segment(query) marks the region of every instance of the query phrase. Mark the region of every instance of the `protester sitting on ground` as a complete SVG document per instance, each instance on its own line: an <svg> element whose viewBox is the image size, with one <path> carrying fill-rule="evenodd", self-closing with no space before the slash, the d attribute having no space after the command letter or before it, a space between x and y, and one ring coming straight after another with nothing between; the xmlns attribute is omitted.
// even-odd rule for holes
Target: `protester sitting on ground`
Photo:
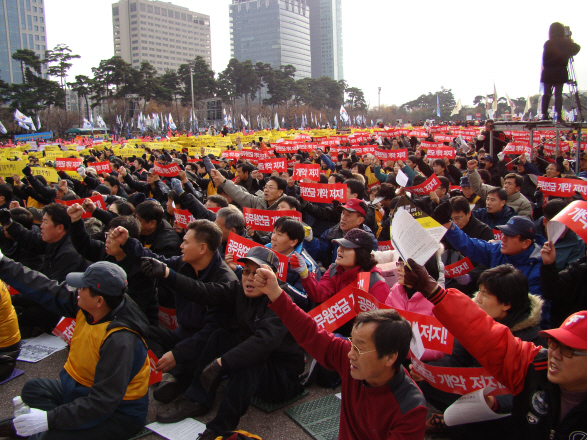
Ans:
<svg viewBox="0 0 587 440"><path fill-rule="evenodd" d="M276 277L266 264L257 270L254 283L257 289L266 295L271 302L270 308L277 314L303 348L324 367L338 372L342 380L341 395L342 400L338 438L342 440L363 439L423 439L427 410L424 398L401 364L408 354L412 336L411 325L394 310L376 310L359 314L355 319L351 337L346 340L320 329L314 320L295 305L283 291Z"/></svg>
<svg viewBox="0 0 587 440"><path fill-rule="evenodd" d="M516 215L515 210L506 204L508 196L506 190L499 188L495 188L487 191L486 204L486 208L477 209L472 211L473 216L490 227L491 229L495 229L497 226L506 224L509 220L511 218Z"/></svg>
<svg viewBox="0 0 587 440"><path fill-rule="evenodd" d="M309 271L306 263L298 253L294 254L291 258L291 269L299 274L302 286L310 299L316 303L322 303L339 292L350 284L356 284L360 272L369 272L369 281L368 292L381 302L385 301L389 292L389 288L381 275L381 270L377 267L377 263L371 253L374 248L372 233L361 229L355 228L348 231L343 238L332 240L337 244L336 259L318 282L316 274Z"/></svg>
<svg viewBox="0 0 587 440"><path fill-rule="evenodd" d="M576 233L565 226L564 230L560 236L556 241L554 245L556 253L556 264L558 271L564 270L567 266L585 255L585 243ZM537 233L547 238L547 226L550 221L570 203L561 199L551 199L543 208L544 215L535 222L537 229ZM571 313L565 313L563 319Z"/></svg>
<svg viewBox="0 0 587 440"><path fill-rule="evenodd" d="M528 283L526 277L511 265L501 265L483 272L479 278L479 290L472 299L490 317L509 328L514 336L524 341L528 341L538 345L546 345L546 341L539 336L542 305L543 301L536 296L528 293ZM451 438L462 438L493 439L497 431L505 438L514 440L511 416L496 421L462 424L448 428L446 433ZM428 402L437 409L443 412L461 396L441 391L435 388L412 370L412 377L416 380ZM457 368L471 368L481 366L456 339L451 354L428 363L435 366ZM511 413L513 396L509 394L495 397L487 396L486 401L493 410L502 413ZM427 424L434 432L434 423L442 424L442 414L435 414ZM431 306L431 302L424 300Z"/></svg>
<svg viewBox="0 0 587 440"><path fill-rule="evenodd" d="M242 212L238 208L233 205L229 205L228 207L222 208L216 213L216 218L214 221L216 225L218 225L222 233L222 238L221 243L218 249L223 259L225 259L226 247L230 233L234 233L238 236L248 238L244 216Z"/></svg>
<svg viewBox="0 0 587 440"><path fill-rule="evenodd" d="M287 185L285 180L279 177L270 176L263 190L263 198L257 196L243 191L235 185L232 181L228 180L216 170L211 170L211 176L216 186L222 188L225 193L233 200L242 207L245 207L258 209L273 210L277 209L277 205L284 193Z"/></svg>
<svg viewBox="0 0 587 440"><path fill-rule="evenodd" d="M482 366L513 394L512 421L514 438L522 438L542 440L553 439L570 439L585 431L587 383L587 311L581 311L569 316L559 328L539 332L540 336L548 339L548 349L537 346L531 342L523 341L515 337L508 327L496 322L467 297L456 289L445 290L430 279L425 269L410 259L408 261L413 272L406 274L406 281L425 295L434 304L433 313L447 329Z"/></svg>
<svg viewBox="0 0 587 440"><path fill-rule="evenodd" d="M40 271L43 263L43 254L34 254L28 251L27 248L14 239L3 226L0 233L0 251L6 256L34 270ZM41 233L39 227L34 224L33 214L27 209L20 207L15 207L10 209L10 214L11 220L19 224L27 230L33 230L37 233Z"/></svg>
<svg viewBox="0 0 587 440"><path fill-rule="evenodd" d="M203 416L211 410L220 381L226 373L229 377L222 401L214 418L207 423L205 432L199 436L198 440L210 440L236 428L242 415L247 411L252 397L256 395L266 401L273 402L287 401L303 391L298 377L304 371L304 361L302 351L280 319L268 307L269 300L254 283L254 276L260 265L269 263L270 270L277 272L279 265L278 257L269 249L261 246L251 248L239 262L244 264L242 282L236 281L220 284L200 281L175 272L163 263L153 259L144 259L143 272L148 276L159 278L160 282L167 284L188 300L204 305L221 307L234 313L237 330L217 329L210 335L199 357L194 378L184 397L178 401L168 412L158 414L157 421L165 423L174 423L189 417ZM288 290L286 283L280 283L283 289Z"/></svg>
<svg viewBox="0 0 587 440"><path fill-rule="evenodd" d="M125 292L127 284L125 271L114 263L100 261L91 265L83 272L69 272L65 283L58 283L3 256L0 261L0 278L5 282L56 315L75 318L76 322L67 359L59 379L30 379L24 386L21 393L23 402L31 408L28 414L21 415L0 425L0 435L14 438L15 434L32 439L96 438L126 440L135 435L144 427L148 411L149 361L145 341L148 325L146 317Z"/></svg>
<svg viewBox="0 0 587 440"><path fill-rule="evenodd" d="M485 199L474 193L474 192L471 188L470 182L468 176L462 176L460 180L460 186L461 190L460 192L462 196L466 199L471 206L471 210L474 210L486 207ZM451 192L451 197L455 197L459 192Z"/></svg>
<svg viewBox="0 0 587 440"><path fill-rule="evenodd" d="M16 312L11 302L11 297L8 286L4 283L0 281L0 383L10 377L16 366L16 361L20 353L21 342L21 336Z"/></svg>
<svg viewBox="0 0 587 440"><path fill-rule="evenodd" d="M504 188L508 195L506 204L514 209L518 215L532 219L532 205L520 191L524 180L522 176L511 173L505 176L504 181ZM473 191L481 197L486 199L487 195L490 190L501 186L493 186L482 183L479 174L475 169L478 163L476 160L468 161L468 175L470 184Z"/></svg>

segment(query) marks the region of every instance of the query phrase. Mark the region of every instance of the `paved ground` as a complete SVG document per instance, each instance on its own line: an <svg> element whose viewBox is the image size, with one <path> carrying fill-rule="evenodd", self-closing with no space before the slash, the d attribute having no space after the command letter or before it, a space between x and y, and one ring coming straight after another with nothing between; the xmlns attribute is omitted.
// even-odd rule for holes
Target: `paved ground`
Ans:
<svg viewBox="0 0 587 440"><path fill-rule="evenodd" d="M268 414L251 406L247 413L241 419L240 428L260 436L265 440L306 440L311 438L283 412L285 408ZM17 368L26 371L24 374L0 386L0 420L12 416L13 409L11 399L20 393L21 388L28 379L38 377L53 378L57 379L59 373L67 358L68 350L65 349L35 364L22 362L18 362ZM310 394L304 398L292 404L293 406L322 397L326 395L340 392L340 387L336 389L326 389L313 385L309 387ZM148 418L149 422L155 421L155 414L165 406L151 398ZM211 419L215 411L214 409L210 415L197 419L205 423ZM146 440L162 439L159 435L153 434L142 438ZM438 439L438 437L431 437L427 436L426 439Z"/></svg>

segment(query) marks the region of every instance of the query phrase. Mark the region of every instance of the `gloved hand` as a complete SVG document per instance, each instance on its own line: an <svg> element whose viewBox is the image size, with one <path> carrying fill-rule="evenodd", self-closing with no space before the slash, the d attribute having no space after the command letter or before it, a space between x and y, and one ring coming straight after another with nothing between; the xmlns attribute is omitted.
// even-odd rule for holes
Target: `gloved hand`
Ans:
<svg viewBox="0 0 587 440"><path fill-rule="evenodd" d="M205 368L200 376L200 381L204 389L208 392L221 378L222 368L219 364L217 358Z"/></svg>
<svg viewBox="0 0 587 440"><path fill-rule="evenodd" d="M438 206L437 206L432 215L432 218L442 225L451 221L452 211L452 206L449 200L443 202Z"/></svg>
<svg viewBox="0 0 587 440"><path fill-rule="evenodd" d="M404 269L404 284L413 288L427 298L437 288L438 284L428 273L425 267L419 265L412 259L408 259L408 264L410 268L406 265Z"/></svg>
<svg viewBox="0 0 587 440"><path fill-rule="evenodd" d="M79 167L77 170L78 174L83 178L87 177L86 176L86 171L84 167Z"/></svg>
<svg viewBox="0 0 587 440"><path fill-rule="evenodd" d="M313 232L312 227L308 226L304 226L305 234L304 240L308 241L312 241L313 239Z"/></svg>
<svg viewBox="0 0 587 440"><path fill-rule="evenodd" d="M159 261L153 258L145 257L141 257L141 270L147 277L154 278L165 278L168 274L168 269L166 264Z"/></svg>
<svg viewBox="0 0 587 440"><path fill-rule="evenodd" d="M183 193L184 191L180 180L176 178L172 178L171 181L171 188L179 195Z"/></svg>
<svg viewBox="0 0 587 440"><path fill-rule="evenodd" d="M501 152L497 153L497 154L499 161L503 161L505 156L505 153Z"/></svg>
<svg viewBox="0 0 587 440"><path fill-rule="evenodd" d="M534 197L536 205L535 208L540 208L543 206L544 200L544 195L540 190L536 190L534 194Z"/></svg>
<svg viewBox="0 0 587 440"><path fill-rule="evenodd" d="M463 274L465 275L461 275L454 278L457 282L458 284L462 285L466 285L470 283L471 281L471 276L468 274Z"/></svg>
<svg viewBox="0 0 587 440"><path fill-rule="evenodd" d="M32 176L30 165L29 167L28 165L24 167L22 171L24 175L29 177Z"/></svg>
<svg viewBox="0 0 587 440"><path fill-rule="evenodd" d="M35 408L31 408L29 413L16 417L13 421L14 426L19 436L26 437L48 430L47 412Z"/></svg>
<svg viewBox="0 0 587 440"><path fill-rule="evenodd" d="M292 270L299 274L302 278L306 278L308 276L308 272L307 265L303 257L301 257L298 253L294 253L290 258L290 265Z"/></svg>
<svg viewBox="0 0 587 440"><path fill-rule="evenodd" d="M4 209L0 209L0 224L3 226L7 226L11 224L11 218L9 209L3 208Z"/></svg>

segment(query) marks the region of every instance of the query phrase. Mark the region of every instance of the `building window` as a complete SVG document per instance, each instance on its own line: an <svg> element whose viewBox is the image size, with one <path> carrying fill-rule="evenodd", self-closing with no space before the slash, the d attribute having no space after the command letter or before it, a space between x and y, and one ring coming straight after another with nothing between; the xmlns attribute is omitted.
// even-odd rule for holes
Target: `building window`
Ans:
<svg viewBox="0 0 587 440"><path fill-rule="evenodd" d="M175 19L179 20L181 16L180 12L176 11L175 12ZM180 24L178 23L177 23L178 25Z"/></svg>
<svg viewBox="0 0 587 440"><path fill-rule="evenodd" d="M32 10L33 8L33 12L37 12L37 7L33 7Z"/></svg>
<svg viewBox="0 0 587 440"><path fill-rule="evenodd" d="M156 6L154 8L154 12L156 15L160 15L161 13L161 8Z"/></svg>
<svg viewBox="0 0 587 440"><path fill-rule="evenodd" d="M34 26L34 30L37 31L39 31L39 27L38 26Z"/></svg>
<svg viewBox="0 0 587 440"><path fill-rule="evenodd" d="M147 12L149 13L153 13L153 5L147 5Z"/></svg>
<svg viewBox="0 0 587 440"><path fill-rule="evenodd" d="M130 6L130 12L136 12L137 9L136 4L137 3L131 3Z"/></svg>
<svg viewBox="0 0 587 440"><path fill-rule="evenodd" d="M140 5L140 11L145 12L146 12L146 5L142 3Z"/></svg>

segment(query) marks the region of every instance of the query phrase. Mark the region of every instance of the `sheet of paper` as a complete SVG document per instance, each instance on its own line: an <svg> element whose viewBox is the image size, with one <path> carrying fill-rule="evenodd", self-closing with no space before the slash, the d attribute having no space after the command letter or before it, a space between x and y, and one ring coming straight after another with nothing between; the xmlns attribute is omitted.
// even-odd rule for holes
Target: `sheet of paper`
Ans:
<svg viewBox="0 0 587 440"><path fill-rule="evenodd" d="M391 235L394 244L406 262L410 257L419 264L423 266L437 250L439 247L439 243L405 210L401 210L394 215L391 227Z"/></svg>
<svg viewBox="0 0 587 440"><path fill-rule="evenodd" d="M33 339L29 339L21 342L21 351L19 356L16 360L20 361L35 363L49 356L54 353L67 347L66 343L58 337L47 334L43 334Z"/></svg>
<svg viewBox="0 0 587 440"><path fill-rule="evenodd" d="M338 393L334 395L336 396L336 397L340 399L342 398L341 395L341 393Z"/></svg>
<svg viewBox="0 0 587 440"><path fill-rule="evenodd" d="M412 332L413 336L409 346L411 350L413 355L417 357L417 359L421 359L421 358L424 353L424 348L421 335L419 329L418 322L414 322L412 328Z"/></svg>
<svg viewBox="0 0 587 440"><path fill-rule="evenodd" d="M552 220L547 223L546 227L548 239L550 241L554 244L560 237L564 232L566 228L565 224Z"/></svg>
<svg viewBox="0 0 587 440"><path fill-rule="evenodd" d="M444 414L444 420L447 426L452 426L483 421L500 419L508 416L511 414L500 414L496 413L490 409L485 401L484 396L493 391L494 387L488 387L462 396L455 402L447 408Z"/></svg>
<svg viewBox="0 0 587 440"><path fill-rule="evenodd" d="M396 175L396 181L400 186L405 187L406 187L409 180L408 176L400 169Z"/></svg>
<svg viewBox="0 0 587 440"><path fill-rule="evenodd" d="M146 428L170 440L193 440L199 434L203 433L206 428L206 425L192 418L188 418L176 423L164 424L156 422L146 425Z"/></svg>

